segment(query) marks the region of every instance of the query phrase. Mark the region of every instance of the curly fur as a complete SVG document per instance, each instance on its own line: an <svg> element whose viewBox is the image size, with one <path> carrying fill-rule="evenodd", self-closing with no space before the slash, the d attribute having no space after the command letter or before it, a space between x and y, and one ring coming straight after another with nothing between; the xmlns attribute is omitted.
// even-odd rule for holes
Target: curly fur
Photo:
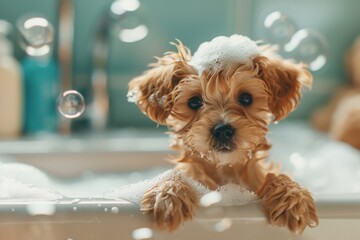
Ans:
<svg viewBox="0 0 360 240"><path fill-rule="evenodd" d="M310 193L284 175L277 176L279 170L272 164L265 163L270 147L266 137L272 117L276 120L282 120L297 106L301 96L300 90L304 86L311 87L312 75L306 70L304 65L281 59L271 52L267 46L262 47L264 54L259 55L249 62L225 68L218 71L211 70L203 71L200 76L196 69L186 63L191 59L191 51L180 42L176 46L178 52L167 52L142 75L132 80L129 85L130 91L139 90L136 103L147 116L156 122L168 126L172 142L172 148L180 152L179 156L173 158L176 168L184 171L189 177L202 183L211 189L215 189L224 184L233 183L247 187L251 191L258 192L264 201L264 211L271 224L286 226L292 231L298 233L302 232L305 226L318 222L315 205ZM151 215L157 225L163 229L174 230L186 220L191 219L199 205L192 188L179 180L168 179L168 181L151 189L144 195L141 209ZM225 144L219 143L212 135L212 128L219 123L225 123L230 125L236 130L230 142ZM246 107L239 104L238 97L243 92L252 93L253 103ZM203 104L199 110L193 110L188 107L188 100L195 96L201 97Z"/></svg>

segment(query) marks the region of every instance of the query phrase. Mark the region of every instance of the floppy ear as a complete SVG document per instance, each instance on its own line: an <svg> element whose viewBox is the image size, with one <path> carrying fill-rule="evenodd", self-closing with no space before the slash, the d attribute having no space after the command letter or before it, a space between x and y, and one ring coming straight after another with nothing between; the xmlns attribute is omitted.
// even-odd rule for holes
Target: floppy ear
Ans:
<svg viewBox="0 0 360 240"><path fill-rule="evenodd" d="M171 43L177 47L177 52L166 52L163 57L157 58L157 62L149 65L150 69L143 73L143 75L137 77L130 81L129 88L128 98L132 99L139 107L141 111L154 121L160 124L166 124L166 120L170 113L173 106L173 90L180 81L188 76L197 74L197 71L191 66L187 64L191 57L190 50L179 41L178 44Z"/></svg>
<svg viewBox="0 0 360 240"><path fill-rule="evenodd" d="M301 89L303 86L311 88L312 82L312 74L306 69L306 65L301 63L297 64L289 60L284 60L277 56L259 56L254 60L258 66L260 78L265 82L269 96L269 108L275 117L274 121L278 121L286 117L291 111L297 107L301 97Z"/></svg>

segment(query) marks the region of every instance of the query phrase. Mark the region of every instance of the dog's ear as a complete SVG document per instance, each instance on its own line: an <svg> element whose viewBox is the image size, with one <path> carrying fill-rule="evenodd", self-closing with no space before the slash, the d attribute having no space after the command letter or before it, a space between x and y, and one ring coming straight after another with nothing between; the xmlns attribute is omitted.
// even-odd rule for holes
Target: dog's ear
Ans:
<svg viewBox="0 0 360 240"><path fill-rule="evenodd" d="M301 97L301 89L303 86L311 88L312 82L312 74L306 69L306 65L301 63L296 64L293 61L281 59L280 57L273 55L269 55L267 56L259 56L254 60L255 64L258 68L259 77L265 82L269 96L269 108L275 118L274 121L278 121L286 117L291 111L297 107Z"/></svg>
<svg viewBox="0 0 360 240"><path fill-rule="evenodd" d="M173 43L177 48L177 52L166 52L163 57L157 58L157 62L153 63L149 65L150 69L145 72L141 75L131 80L129 84L129 90L128 97L138 105L141 111L154 121L160 124L166 124L166 120L170 113L173 106L173 91L177 84L183 79L189 76L197 73L197 71L191 66L187 64L191 57L190 50L179 41L177 45Z"/></svg>

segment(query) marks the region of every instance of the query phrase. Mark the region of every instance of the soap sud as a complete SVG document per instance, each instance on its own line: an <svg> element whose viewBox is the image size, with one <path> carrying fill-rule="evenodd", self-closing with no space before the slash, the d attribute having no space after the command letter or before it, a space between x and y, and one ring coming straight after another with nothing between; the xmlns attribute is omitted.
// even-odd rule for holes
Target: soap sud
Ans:
<svg viewBox="0 0 360 240"><path fill-rule="evenodd" d="M172 169L167 171L152 179L145 180L137 183L124 186L117 189L113 189L109 191L104 193L103 197L107 198L116 199L120 199L129 201L136 204L140 204L141 201L144 194L154 186L158 184L160 187L162 182L163 183L174 178L179 179L189 185L194 189L197 194L199 199L213 192L207 187L199 182L188 177L181 171ZM216 202L212 202L211 206L212 205L230 206L237 205L244 205L257 199L256 194L245 189L238 185L232 184L228 184L218 188L215 192L221 195L221 200Z"/></svg>
<svg viewBox="0 0 360 240"><path fill-rule="evenodd" d="M280 125L272 126L272 131L270 135L270 141L273 145L270 158L280 162L282 167L282 172L286 172L298 182L315 194L335 194L360 193L360 151L343 142L338 142L329 138L327 135L317 132L305 124L298 122L287 123L285 122Z"/></svg>
<svg viewBox="0 0 360 240"><path fill-rule="evenodd" d="M149 100L150 105L154 106L158 104L157 103L155 99L155 94L154 93L152 94L148 97L148 102Z"/></svg>
<svg viewBox="0 0 360 240"><path fill-rule="evenodd" d="M192 66L198 70L199 76L205 71L212 71L217 72L231 66L244 63L251 61L260 54L260 49L254 41L245 36L235 34L229 37L222 36L216 37L209 42L205 42L201 44L188 64Z"/></svg>
<svg viewBox="0 0 360 240"><path fill-rule="evenodd" d="M333 195L342 196L349 194L360 194L360 151L346 144L332 140L327 136L315 131L305 124L292 121L279 124L271 127L271 132L269 136L270 141L273 145L269 159L280 162L282 167L281 171L288 174L303 186L307 188L317 196ZM164 167L133 174L100 175L94 174L91 179L85 179L80 178L70 182L65 182L50 178L47 174L33 166L15 162L11 163L15 159L6 159L2 156L1 160L7 163L0 163L0 200L4 201L15 200L54 200L63 199L63 196L78 198L100 196L115 199L124 199L139 204L145 192L156 184L178 176L196 190L199 198L213 191L200 183L187 177L182 171L170 170L164 172ZM228 184L221 187L215 191L221 194L221 201L213 205L242 205L252 201L256 201L256 195L236 184ZM121 187L120 186L144 179L147 175L148 180ZM107 188L112 190L104 192Z"/></svg>
<svg viewBox="0 0 360 240"><path fill-rule="evenodd" d="M138 98L139 90L139 88L135 87L135 88L128 92L127 95L127 101L133 103L137 102Z"/></svg>
<svg viewBox="0 0 360 240"><path fill-rule="evenodd" d="M167 98L167 96L165 95L159 98L158 99L159 106L162 108L164 108Z"/></svg>
<svg viewBox="0 0 360 240"><path fill-rule="evenodd" d="M152 93L148 98L148 102L149 100L150 105L155 106L160 106L161 108L165 108L164 107L167 97L166 95L162 96L159 96L159 92L155 92L157 93Z"/></svg>
<svg viewBox="0 0 360 240"><path fill-rule="evenodd" d="M5 200L48 200L56 200L64 197L56 191L48 188L47 187L50 183L48 176L40 170L32 166L25 164L13 162L15 163L0 163L0 199Z"/></svg>
<svg viewBox="0 0 360 240"><path fill-rule="evenodd" d="M6 163L0 163L0 177L2 177L16 179L21 182L29 184L32 184L41 187L46 187L48 186L50 181L48 176L44 172L33 166L21 163L13 162L8 162ZM1 158L2 161L5 158Z"/></svg>
<svg viewBox="0 0 360 240"><path fill-rule="evenodd" d="M38 187L30 184L26 184L16 179L11 178L1 177L0 180L0 200L27 200L25 201L32 200L58 200L63 198L63 196L54 190L43 188Z"/></svg>

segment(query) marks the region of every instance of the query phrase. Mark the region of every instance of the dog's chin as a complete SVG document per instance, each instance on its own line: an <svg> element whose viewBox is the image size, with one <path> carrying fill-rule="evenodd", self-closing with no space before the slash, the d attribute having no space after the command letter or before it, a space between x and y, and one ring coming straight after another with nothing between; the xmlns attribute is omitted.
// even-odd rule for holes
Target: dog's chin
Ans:
<svg viewBox="0 0 360 240"><path fill-rule="evenodd" d="M215 151L214 154L214 159L213 159L216 164L220 165L224 165L231 164L233 160L233 154L235 152L228 150L230 149L226 149L226 150L219 151Z"/></svg>

